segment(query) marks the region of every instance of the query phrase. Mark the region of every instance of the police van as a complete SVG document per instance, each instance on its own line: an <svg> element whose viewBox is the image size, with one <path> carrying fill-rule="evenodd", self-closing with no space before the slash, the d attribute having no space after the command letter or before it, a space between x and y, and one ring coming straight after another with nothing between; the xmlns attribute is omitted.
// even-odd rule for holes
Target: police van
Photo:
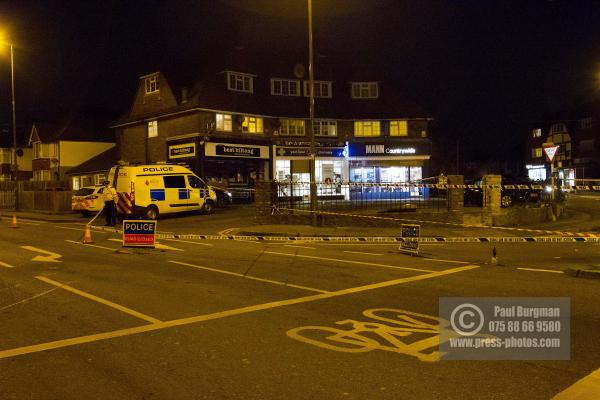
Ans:
<svg viewBox="0 0 600 400"><path fill-rule="evenodd" d="M139 216L149 219L157 219L159 215L189 211L199 211L206 214L212 213L216 200L215 191L185 166L168 164L153 164L151 165L115 166L111 168L108 178L111 186L114 186L118 194L117 210L119 214L125 217L132 216Z"/></svg>

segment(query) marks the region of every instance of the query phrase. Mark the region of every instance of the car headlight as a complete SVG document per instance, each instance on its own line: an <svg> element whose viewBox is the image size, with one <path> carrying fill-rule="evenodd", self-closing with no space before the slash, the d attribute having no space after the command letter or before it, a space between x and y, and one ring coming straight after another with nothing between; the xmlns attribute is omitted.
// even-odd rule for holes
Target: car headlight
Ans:
<svg viewBox="0 0 600 400"><path fill-rule="evenodd" d="M225 193L228 197L232 197L232 196L231 192L227 191L225 191Z"/></svg>

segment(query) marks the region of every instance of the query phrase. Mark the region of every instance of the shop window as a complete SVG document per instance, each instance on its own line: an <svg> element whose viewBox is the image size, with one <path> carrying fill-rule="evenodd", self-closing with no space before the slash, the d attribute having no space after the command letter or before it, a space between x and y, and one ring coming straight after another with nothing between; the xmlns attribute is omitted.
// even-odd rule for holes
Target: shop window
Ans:
<svg viewBox="0 0 600 400"><path fill-rule="evenodd" d="M242 122L242 131L248 133L263 133L263 120L261 117L257 117L245 116Z"/></svg>
<svg viewBox="0 0 600 400"><path fill-rule="evenodd" d="M221 114L217 113L216 116L216 129L220 131L224 131L231 132L232 130L232 115L230 114Z"/></svg>
<svg viewBox="0 0 600 400"><path fill-rule="evenodd" d="M276 179L279 181L286 181L290 180L291 176L291 164L290 160L276 160Z"/></svg>
<svg viewBox="0 0 600 400"><path fill-rule="evenodd" d="M355 121L354 128L355 126L355 137L373 137L381 135L380 126L380 121Z"/></svg>
<svg viewBox="0 0 600 400"><path fill-rule="evenodd" d="M333 137L337 136L337 122L334 120L314 120L313 131L315 136L333 136Z"/></svg>
<svg viewBox="0 0 600 400"><path fill-rule="evenodd" d="M158 136L158 132L157 121L155 120L153 121L149 121L148 124L148 138L156 137Z"/></svg>
<svg viewBox="0 0 600 400"><path fill-rule="evenodd" d="M305 120L289 119L280 119L281 127L280 125L279 134L282 136L305 136Z"/></svg>
<svg viewBox="0 0 600 400"><path fill-rule="evenodd" d="M401 121L390 121L390 136L408 136L408 128L407 121L403 120L399 120Z"/></svg>

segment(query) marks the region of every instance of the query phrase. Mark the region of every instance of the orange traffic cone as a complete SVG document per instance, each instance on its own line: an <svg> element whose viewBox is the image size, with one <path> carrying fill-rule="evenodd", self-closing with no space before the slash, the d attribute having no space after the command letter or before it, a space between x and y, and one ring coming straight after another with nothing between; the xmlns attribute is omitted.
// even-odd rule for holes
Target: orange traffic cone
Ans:
<svg viewBox="0 0 600 400"><path fill-rule="evenodd" d="M91 235L90 226L88 223L86 226L84 239L83 243L85 244L89 244L93 243Z"/></svg>
<svg viewBox="0 0 600 400"><path fill-rule="evenodd" d="M17 221L17 219L16 214L13 214L12 219L12 223L11 228L18 228Z"/></svg>

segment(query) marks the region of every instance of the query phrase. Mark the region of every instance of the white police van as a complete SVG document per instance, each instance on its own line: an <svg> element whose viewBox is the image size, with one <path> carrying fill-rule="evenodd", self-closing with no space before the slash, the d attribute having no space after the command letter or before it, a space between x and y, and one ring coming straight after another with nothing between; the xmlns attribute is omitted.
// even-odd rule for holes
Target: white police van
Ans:
<svg viewBox="0 0 600 400"><path fill-rule="evenodd" d="M185 166L169 164L153 164L151 165L115 166L111 168L108 178L111 186L115 187L119 197L117 204L117 212L124 217L133 216L139 216L149 219L157 219L158 215L188 211L200 211L206 214L212 213L216 200L215 191Z"/></svg>

